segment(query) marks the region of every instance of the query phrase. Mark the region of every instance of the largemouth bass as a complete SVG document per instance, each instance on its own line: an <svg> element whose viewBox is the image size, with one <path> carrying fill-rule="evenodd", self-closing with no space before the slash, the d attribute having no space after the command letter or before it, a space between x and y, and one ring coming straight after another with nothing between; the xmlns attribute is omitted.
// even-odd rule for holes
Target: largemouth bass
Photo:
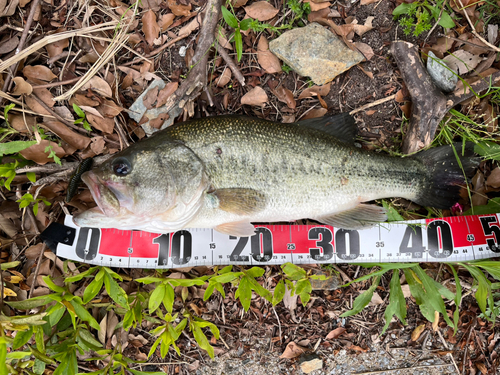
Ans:
<svg viewBox="0 0 500 375"><path fill-rule="evenodd" d="M472 173L479 160L473 156L471 147L467 146L460 165L451 146L443 146L421 152L411 157L399 158L367 151L354 146L355 129L353 117L343 114L290 124L282 124L260 119L235 116L210 117L177 124L133 145L110 158L100 166L82 175L82 179L88 186L98 206L75 217L74 222L80 226L128 230L135 229L158 233L166 233L186 228L213 228L220 232L237 236L248 236L254 233L253 223L293 221L306 218L336 227L348 229L358 229L387 220L386 211L380 206L362 203L382 198L403 197L424 206L449 209L457 200L460 188L465 182L465 176ZM462 153L461 144L456 151Z"/></svg>

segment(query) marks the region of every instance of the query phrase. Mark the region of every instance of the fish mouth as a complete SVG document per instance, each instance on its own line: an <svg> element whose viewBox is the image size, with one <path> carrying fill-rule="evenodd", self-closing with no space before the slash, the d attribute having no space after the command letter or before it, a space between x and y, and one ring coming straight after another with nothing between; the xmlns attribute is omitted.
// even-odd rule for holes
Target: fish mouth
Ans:
<svg viewBox="0 0 500 375"><path fill-rule="evenodd" d="M105 216L111 217L118 216L120 209L120 205L119 201L115 195L111 190L107 188L104 182L92 171L89 171L82 174L81 178L84 183L88 186L92 196L94 200L98 206Z"/></svg>

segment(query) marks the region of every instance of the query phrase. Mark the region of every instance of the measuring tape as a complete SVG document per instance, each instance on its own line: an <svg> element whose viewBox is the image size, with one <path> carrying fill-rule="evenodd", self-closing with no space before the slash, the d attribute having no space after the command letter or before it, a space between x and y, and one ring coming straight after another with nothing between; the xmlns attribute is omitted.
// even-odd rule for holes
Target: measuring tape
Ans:
<svg viewBox="0 0 500 375"><path fill-rule="evenodd" d="M78 227L73 223L71 216L66 216L64 224L52 223L41 235L43 241L60 257L75 261L110 267L163 269L194 266L209 266L235 264L242 265L277 265L289 262L296 264L327 263L375 263L398 262L453 262L478 260L500 256L500 226L498 214L487 215L462 216L392 223L383 223L378 226L362 230L346 230L324 225L256 225L256 235L249 237L235 237L222 234L212 229L188 229L166 234L158 234L140 231Z"/></svg>

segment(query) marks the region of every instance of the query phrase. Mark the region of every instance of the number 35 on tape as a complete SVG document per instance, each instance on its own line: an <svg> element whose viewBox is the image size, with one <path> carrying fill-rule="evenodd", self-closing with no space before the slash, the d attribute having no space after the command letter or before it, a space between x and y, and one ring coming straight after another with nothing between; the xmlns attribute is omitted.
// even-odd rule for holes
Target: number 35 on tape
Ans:
<svg viewBox="0 0 500 375"><path fill-rule="evenodd" d="M289 261L296 264L319 263L370 263L393 262L445 262L470 261L500 256L500 229L499 216L495 214L443 218L397 223L385 223L365 230L345 230L323 225L257 225L255 236L238 238L222 234L212 229L189 229L167 234L158 234L140 231L125 231L113 229L81 228L74 225L71 216L66 216L65 225L54 223L42 233L42 238L57 255L67 259L98 265L129 268L170 268L190 266L239 264L244 265L282 264Z"/></svg>

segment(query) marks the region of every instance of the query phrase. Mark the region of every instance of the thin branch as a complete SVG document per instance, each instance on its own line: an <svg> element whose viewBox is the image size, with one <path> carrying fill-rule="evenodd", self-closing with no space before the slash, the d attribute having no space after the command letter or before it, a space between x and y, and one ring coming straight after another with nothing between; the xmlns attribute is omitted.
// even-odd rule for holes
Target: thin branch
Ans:
<svg viewBox="0 0 500 375"><path fill-rule="evenodd" d="M245 86L245 79L242 74L238 67L236 65L233 60L229 55L225 48L219 43L217 43L217 49L219 53L231 70L234 74L236 79L240 82L241 86Z"/></svg>
<svg viewBox="0 0 500 375"><path fill-rule="evenodd" d="M495 46L491 44L486 40L476 31L474 26L463 4L461 0L458 0L461 6L464 11L465 16L467 19L474 35L486 45L490 47L492 49L497 52L500 52L500 48Z"/></svg>

